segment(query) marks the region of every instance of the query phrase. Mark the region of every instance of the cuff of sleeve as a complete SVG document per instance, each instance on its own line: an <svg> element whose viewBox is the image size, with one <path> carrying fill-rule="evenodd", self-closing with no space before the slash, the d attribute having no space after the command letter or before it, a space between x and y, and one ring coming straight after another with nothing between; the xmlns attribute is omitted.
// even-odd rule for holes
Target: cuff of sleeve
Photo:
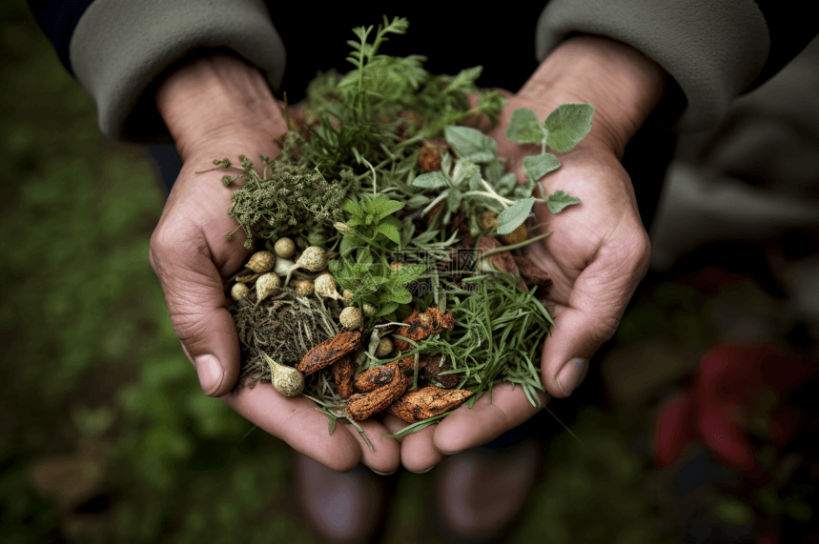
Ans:
<svg viewBox="0 0 819 544"><path fill-rule="evenodd" d="M122 2L114 0L95 0L79 21L70 45L70 56L77 80L96 102L100 132L109 139L147 144L169 143L173 141L154 103L155 85L165 70L193 50L201 48L228 48L261 71L272 88L276 89L282 81L286 59L284 45L273 26L266 6L262 0L228 0L204 2L192 0L141 0L137 2Z"/></svg>
<svg viewBox="0 0 819 544"><path fill-rule="evenodd" d="M536 55L540 62L573 32L607 37L630 45L658 63L677 83L685 95L688 104L674 126L677 131L699 131L715 126L723 116L729 104L761 73L769 53L770 39L763 14L752 0L736 2L715 2L711 0L694 0L686 2L647 0L551 0L541 15L537 24Z"/></svg>

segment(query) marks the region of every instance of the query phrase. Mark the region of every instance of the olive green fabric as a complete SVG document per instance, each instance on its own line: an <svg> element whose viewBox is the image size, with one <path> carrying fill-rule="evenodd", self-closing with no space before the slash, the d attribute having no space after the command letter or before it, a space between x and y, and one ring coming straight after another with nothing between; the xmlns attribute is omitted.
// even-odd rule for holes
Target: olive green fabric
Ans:
<svg viewBox="0 0 819 544"><path fill-rule="evenodd" d="M170 143L170 136L155 107L150 84L176 61L192 50L202 47L227 47L261 70L272 87L278 86L282 79L286 60L284 46L273 27L265 3L260 0L140 0L136 2L124 2L116 0L95 0L80 19L71 41L70 56L77 80L96 102L100 130L109 139L142 143Z"/></svg>
<svg viewBox="0 0 819 544"><path fill-rule="evenodd" d="M538 21L536 42L537 58L541 60L572 32L604 36L629 44L657 62L677 81L687 100L687 106L675 127L679 131L696 131L713 127L721 119L730 103L755 80L764 67L770 47L770 39L764 16L753 0L716 1L711 0L584 0L551 0Z"/></svg>
<svg viewBox="0 0 819 544"><path fill-rule="evenodd" d="M78 81L97 103L100 130L109 139L145 143L170 143L170 137L153 103L152 84L167 68L190 51L200 47L227 47L260 69L275 90L281 82L286 62L285 48L270 19L266 4L260 0L142 0L138 2L95 0L79 21L70 46L70 58ZM542 61L569 33L578 32L605 36L630 44L658 62L674 77L687 97L687 107L675 128L684 131L706 129L718 123L728 105L755 79L765 64L770 42L764 17L752 0L723 1L695 0L684 2L666 0L551 0L538 21L535 54Z"/></svg>

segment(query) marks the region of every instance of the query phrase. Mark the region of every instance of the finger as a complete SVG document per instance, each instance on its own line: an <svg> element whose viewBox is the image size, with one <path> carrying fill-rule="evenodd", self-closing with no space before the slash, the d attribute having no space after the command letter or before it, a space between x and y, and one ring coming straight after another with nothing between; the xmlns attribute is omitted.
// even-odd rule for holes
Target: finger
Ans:
<svg viewBox="0 0 819 544"><path fill-rule="evenodd" d="M633 243L607 243L600 249L592 262L576 279L569 295L567 306L554 318L557 327L553 327L544 344L541 361L542 381L550 395L561 398L569 396L586 376L590 359L599 348L614 335L627 305L637 286L648 269L648 240L636 235Z"/></svg>
<svg viewBox="0 0 819 544"><path fill-rule="evenodd" d="M294 449L329 468L341 472L347 472L356 467L361 461L361 447L358 440L342 425L336 425L333 434L329 434L329 417L315 409L315 403L303 396L288 398L278 393L270 383L259 382L253 389L245 387L234 391L221 398L225 403L246 419L268 433L281 439Z"/></svg>
<svg viewBox="0 0 819 544"><path fill-rule="evenodd" d="M445 459L445 455L438 451L433 444L433 440L437 424L433 424L401 438L400 451L401 464L409 471L415 473L424 473ZM389 414L384 419L384 423L393 435L410 425L399 418Z"/></svg>
<svg viewBox="0 0 819 544"><path fill-rule="evenodd" d="M435 431L433 443L437 450L446 455L452 455L490 442L505 432L517 427L539 412L548 401L549 397L546 393L538 391L539 406L533 406L520 386L513 387L513 384L503 383L494 387L491 395L487 392L482 395L472 408L461 406L439 423Z"/></svg>
<svg viewBox="0 0 819 544"><path fill-rule="evenodd" d="M395 472L399 468L400 460L399 443L394 439L383 436L392 434L385 425L378 421L371 418L357 423L364 432L373 448L372 452L364 439L349 422L339 420L344 429L357 441L361 452L361 462L374 471L384 474Z"/></svg>

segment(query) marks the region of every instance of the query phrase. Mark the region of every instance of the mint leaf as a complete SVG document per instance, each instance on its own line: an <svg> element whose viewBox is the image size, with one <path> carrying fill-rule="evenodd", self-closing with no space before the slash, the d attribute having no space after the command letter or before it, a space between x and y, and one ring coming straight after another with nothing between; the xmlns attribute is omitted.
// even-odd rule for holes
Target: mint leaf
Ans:
<svg viewBox="0 0 819 544"><path fill-rule="evenodd" d="M357 253L356 258L356 262L362 264L369 264L373 263L373 257L371 252L368 247L362 247Z"/></svg>
<svg viewBox="0 0 819 544"><path fill-rule="evenodd" d="M475 163L487 163L496 158L497 152L497 144L494 139L484 134L479 130L470 127L456 126L445 126L444 131L446 141L455 149L462 159L466 159Z"/></svg>
<svg viewBox="0 0 819 544"><path fill-rule="evenodd" d="M376 317L380 317L392 313L398 309L399 304L395 302L388 302L383 305L381 309L377 312Z"/></svg>
<svg viewBox="0 0 819 544"><path fill-rule="evenodd" d="M490 162L485 168L485 179L490 183L494 183L503 176L505 169L504 163L501 159L497 158Z"/></svg>
<svg viewBox="0 0 819 544"><path fill-rule="evenodd" d="M412 182L412 186L425 189L435 189L445 187L449 185L448 181L440 171L433 171L435 172L426 173L416 177Z"/></svg>
<svg viewBox="0 0 819 544"><path fill-rule="evenodd" d="M374 229L375 233L381 233L396 244L400 244L400 233L399 229L395 226L389 223L380 223Z"/></svg>
<svg viewBox="0 0 819 544"><path fill-rule="evenodd" d="M354 217L363 218L364 214L359 204L351 200L347 199L341 205L342 209L352 216Z"/></svg>
<svg viewBox="0 0 819 544"><path fill-rule="evenodd" d="M339 251L342 257L346 257L350 252L357 248L362 247L365 245L364 241L359 238L360 237L349 235L343 235L340 245ZM329 262L332 263L337 261L334 260Z"/></svg>
<svg viewBox="0 0 819 544"><path fill-rule="evenodd" d="M405 207L405 203L392 200L388 200L379 206L379 211L377 212L375 217L376 221L380 221L387 216L392 214L401 209Z"/></svg>
<svg viewBox="0 0 819 544"><path fill-rule="evenodd" d="M544 123L548 133L547 146L560 153L569 151L588 134L591 129L591 120L595 110L591 104L564 104L559 106L549 114Z"/></svg>
<svg viewBox="0 0 819 544"><path fill-rule="evenodd" d="M559 213L568 206L581 203L579 199L568 194L566 191L558 190L549 195L548 200L548 207L550 212L554 214Z"/></svg>
<svg viewBox="0 0 819 544"><path fill-rule="evenodd" d="M501 212L497 218L498 226L497 230L498 234L509 234L525 222L536 199L531 197L519 201Z"/></svg>
<svg viewBox="0 0 819 544"><path fill-rule="evenodd" d="M537 181L548 173L556 169L560 166L559 160L553 155L549 153L544 153L536 156L526 156L523 160L523 165L524 171L531 181Z"/></svg>
<svg viewBox="0 0 819 544"><path fill-rule="evenodd" d="M394 302L400 304L409 304L412 300L412 294L406 289L402 287L394 286L381 292L380 300L386 302Z"/></svg>
<svg viewBox="0 0 819 544"><path fill-rule="evenodd" d="M537 115L531 110L527 108L517 108L512 114L505 135L508 140L514 143L521 144L530 144L541 143L546 136Z"/></svg>
<svg viewBox="0 0 819 544"><path fill-rule="evenodd" d="M469 191L482 191L484 187L483 186L482 179L479 172L473 175L469 180Z"/></svg>
<svg viewBox="0 0 819 544"><path fill-rule="evenodd" d="M512 192L517 184L517 179L514 173L507 173L500 178L497 182L495 188L498 193L504 196Z"/></svg>

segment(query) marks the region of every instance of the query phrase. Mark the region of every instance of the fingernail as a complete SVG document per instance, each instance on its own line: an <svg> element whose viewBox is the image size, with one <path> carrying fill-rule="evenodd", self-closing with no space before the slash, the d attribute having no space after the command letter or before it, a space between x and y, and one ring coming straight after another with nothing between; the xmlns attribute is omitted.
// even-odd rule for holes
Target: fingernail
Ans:
<svg viewBox="0 0 819 544"><path fill-rule="evenodd" d="M584 358L571 358L559 371L556 378L559 386L563 393L567 396L571 394L578 384L581 378L584 374L588 366L589 360Z"/></svg>
<svg viewBox="0 0 819 544"><path fill-rule="evenodd" d="M198 376L203 392L207 395L212 395L221 385L224 375L224 371L218 359L214 355L208 354L196 357L196 367Z"/></svg>
<svg viewBox="0 0 819 544"><path fill-rule="evenodd" d="M407 471L417 475L424 474L432 470L436 465L434 465L429 468L423 471L419 472L409 470Z"/></svg>
<svg viewBox="0 0 819 544"><path fill-rule="evenodd" d="M395 470L391 472L385 473L380 472L373 469L371 469L373 473L374 473L381 476L389 476L395 473L398 469Z"/></svg>

